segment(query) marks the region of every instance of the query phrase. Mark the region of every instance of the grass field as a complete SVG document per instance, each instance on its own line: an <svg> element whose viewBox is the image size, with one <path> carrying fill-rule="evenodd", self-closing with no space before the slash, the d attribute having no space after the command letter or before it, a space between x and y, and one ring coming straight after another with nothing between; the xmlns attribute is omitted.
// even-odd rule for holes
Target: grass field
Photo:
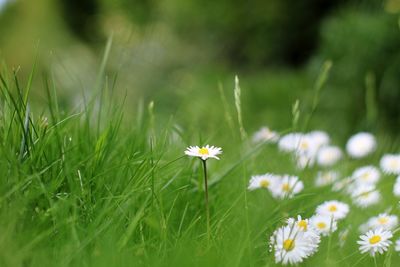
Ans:
<svg viewBox="0 0 400 267"><path fill-rule="evenodd" d="M392 194L395 175L383 175L377 186L382 195L380 202L364 209L355 206L351 197L342 191L333 192L331 186L315 187L314 180L321 167L297 168L290 154L280 152L276 144L265 143L253 144L251 138L252 133L266 123L281 134L301 131L328 130L334 144L344 148L345 140L344 131L334 118L319 108L324 87L329 85L329 71L325 64L312 80L299 79L294 75L286 82L306 88L294 96L279 88L266 94L257 95L257 87L250 97L246 92L246 78L234 97L234 74L229 74L232 79L221 84L209 82L214 89L194 87L186 92L176 93L175 108L169 114L165 91L147 100L129 102L116 91L113 75L105 76L106 53L97 80L93 82L94 95L80 101L74 108L63 108L57 95L62 91L49 73L43 77L34 71L28 79L22 80L4 67L1 73L0 176L0 266L275 266L274 254L269 251L269 240L274 230L284 224L287 218L301 215L307 218L313 215L317 206L327 200L340 200L350 205L350 212L346 218L338 222L338 230L327 237L322 237L318 252L303 262L304 266L395 266L400 259L392 244L387 253L374 257L359 252L357 241L360 234L358 227L372 216L385 212L399 214L398 199ZM292 198L277 199L265 190L247 190L251 175L266 173L297 175L304 184L304 190ZM378 147L373 154L359 160L346 156L332 168L339 171L342 178L350 176L357 167L370 164L378 166L382 154L399 151L397 142L377 131ZM207 235L202 165L199 159L187 157L184 152L189 145L207 145L222 147L221 160L208 160L210 216L211 228ZM40 80L42 85L34 89L44 95L40 105L31 104L30 93L33 79ZM300 109L291 111L296 99L300 100ZM340 233L347 229L349 235L344 239ZM261 97L274 94L271 99ZM241 130L240 119L245 126Z"/></svg>

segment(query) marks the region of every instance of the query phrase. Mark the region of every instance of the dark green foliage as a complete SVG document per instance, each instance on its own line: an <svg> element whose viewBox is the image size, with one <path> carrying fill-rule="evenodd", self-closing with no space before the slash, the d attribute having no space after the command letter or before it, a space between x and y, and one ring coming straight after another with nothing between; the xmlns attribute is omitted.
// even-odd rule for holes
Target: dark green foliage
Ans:
<svg viewBox="0 0 400 267"><path fill-rule="evenodd" d="M400 100L398 92L398 69L400 57L400 34L396 16L388 14L379 9L373 11L353 9L347 9L325 21L321 30L321 41L320 48L315 59L323 59L328 58L332 60L334 65L332 72L331 84L329 95L336 101L338 110L345 109L346 119L355 127L372 127L363 120L368 108L366 104L366 78L369 72L375 77L375 98L380 112L379 117L381 121L380 125L389 126L393 131L398 129L399 114L397 104Z"/></svg>

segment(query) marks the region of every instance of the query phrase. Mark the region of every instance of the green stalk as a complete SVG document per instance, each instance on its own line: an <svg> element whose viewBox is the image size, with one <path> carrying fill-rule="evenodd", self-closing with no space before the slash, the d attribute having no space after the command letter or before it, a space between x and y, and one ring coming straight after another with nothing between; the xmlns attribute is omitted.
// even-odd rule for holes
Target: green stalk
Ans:
<svg viewBox="0 0 400 267"><path fill-rule="evenodd" d="M205 198L206 213L207 225L207 233L208 241L210 238L210 214L209 207L208 190L208 184L207 173L206 160L202 160L203 165L204 177Z"/></svg>

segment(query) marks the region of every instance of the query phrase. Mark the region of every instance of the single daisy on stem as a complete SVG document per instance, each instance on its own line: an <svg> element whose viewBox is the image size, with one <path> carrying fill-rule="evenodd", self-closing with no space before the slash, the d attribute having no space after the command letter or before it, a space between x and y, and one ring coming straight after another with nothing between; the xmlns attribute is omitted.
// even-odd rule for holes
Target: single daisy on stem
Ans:
<svg viewBox="0 0 400 267"><path fill-rule="evenodd" d="M369 252L371 256L373 256L374 257L376 253L382 254L387 250L391 243L392 243L390 239L391 239L393 235L391 231L385 230L381 228L377 228L379 229L368 231L366 234L360 235L360 240L356 242L360 245L359 249L361 253L364 253Z"/></svg>
<svg viewBox="0 0 400 267"><path fill-rule="evenodd" d="M212 158L219 160L219 159L220 158L216 156L222 153L222 149L220 147L216 147L207 145L202 147L194 146L190 146L185 150L185 154L192 157L197 157L201 159L203 167L204 175L204 179L205 201L206 209L207 229L207 233L209 239L210 237L210 214L209 209L208 188L207 165L206 163L207 159Z"/></svg>

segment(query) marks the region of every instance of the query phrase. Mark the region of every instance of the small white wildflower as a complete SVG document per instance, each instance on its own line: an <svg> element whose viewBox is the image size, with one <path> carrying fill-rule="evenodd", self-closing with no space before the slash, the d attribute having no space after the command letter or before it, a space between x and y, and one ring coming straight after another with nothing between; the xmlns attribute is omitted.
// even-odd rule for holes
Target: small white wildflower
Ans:
<svg viewBox="0 0 400 267"><path fill-rule="evenodd" d="M300 263L314 253L318 249L318 245L306 232L300 231L293 231L293 228L289 226L284 226L277 229L272 235L270 244L274 252L275 258L275 263L290 264L296 264Z"/></svg>
<svg viewBox="0 0 400 267"><path fill-rule="evenodd" d="M389 174L394 174L399 175L400 173L400 155L398 154L387 154L383 156L380 161L380 166L384 173Z"/></svg>
<svg viewBox="0 0 400 267"><path fill-rule="evenodd" d="M292 231L299 231L304 232L307 236L307 237L311 239L313 243L318 244L320 243L320 236L318 232L310 223L310 219L304 219L299 215L298 214L297 219L297 220L293 218L289 218L287 221L287 225L292 228ZM316 250L315 249L312 253L316 252Z"/></svg>
<svg viewBox="0 0 400 267"><path fill-rule="evenodd" d="M349 155L354 158L362 158L366 156L375 151L376 147L376 140L374 136L372 134L364 132L361 132L351 136L346 145L346 149Z"/></svg>
<svg viewBox="0 0 400 267"><path fill-rule="evenodd" d="M387 250L391 243L392 243L390 239L393 237L392 232L387 230L384 230L381 228L378 229L369 231L365 234L360 235L360 240L356 242L360 245L359 250L363 253L369 252L371 256L375 256L376 253L382 254Z"/></svg>
<svg viewBox="0 0 400 267"><path fill-rule="evenodd" d="M354 191L353 190L352 197L354 204L362 208L365 208L371 205L377 204L381 198L381 196L379 192L374 185L360 185L362 186L358 186Z"/></svg>
<svg viewBox="0 0 400 267"><path fill-rule="evenodd" d="M190 146L186 149L185 154L192 157L198 157L202 159L202 160L206 160L209 158L214 158L218 160L220 159L216 156L218 155L222 153L222 152L221 148L207 145L201 148L197 146Z"/></svg>
<svg viewBox="0 0 400 267"><path fill-rule="evenodd" d="M267 189L272 186L273 187L277 181L277 180L281 178L276 175L268 173L261 175L255 175L251 177L248 188L250 190L254 190L259 188L263 188Z"/></svg>
<svg viewBox="0 0 400 267"><path fill-rule="evenodd" d="M366 225L368 229L368 230L372 230L376 229L381 228L385 230L393 230L397 227L398 223L398 217L395 215L391 215L386 213L382 213L377 216L373 217L372 217L367 221Z"/></svg>
<svg viewBox="0 0 400 267"><path fill-rule="evenodd" d="M296 176L284 175L274 184L274 186L269 187L273 196L280 199L293 197L294 195L302 191L304 187L304 186L303 182Z"/></svg>
<svg viewBox="0 0 400 267"><path fill-rule="evenodd" d="M323 131L313 131L308 134L312 139L313 139L315 143L318 148L323 146L327 146L328 145L330 141L330 137L329 137L328 133L327 133Z"/></svg>
<svg viewBox="0 0 400 267"><path fill-rule="evenodd" d="M337 223L335 219L331 216L321 215L315 215L310 218L310 223L321 235L326 236L336 231L337 229Z"/></svg>
<svg viewBox="0 0 400 267"><path fill-rule="evenodd" d="M271 130L267 127L262 127L261 129L254 133L252 140L254 143L263 142L268 142L275 143L277 142L279 138L279 134L276 132Z"/></svg>
<svg viewBox="0 0 400 267"><path fill-rule="evenodd" d="M281 151L286 152L292 152L296 150L296 149L299 145L300 139L301 139L303 135L300 133L290 133L281 137L278 143L278 146Z"/></svg>
<svg viewBox="0 0 400 267"><path fill-rule="evenodd" d="M365 166L357 169L353 172L352 177L357 184L362 185L366 185L367 184L372 185L376 184L379 180L381 176L380 172L376 167L372 166Z"/></svg>
<svg viewBox="0 0 400 267"><path fill-rule="evenodd" d="M335 146L326 146L321 148L320 148L317 155L317 163L321 166L331 166L337 163L342 157L342 152L340 148Z"/></svg>
<svg viewBox="0 0 400 267"><path fill-rule="evenodd" d="M332 201L327 201L323 203L316 208L316 213L320 215L324 215L329 217L333 217L335 220L339 220L345 218L349 212L349 208L348 204L334 200L330 200Z"/></svg>
<svg viewBox="0 0 400 267"><path fill-rule="evenodd" d="M310 154L302 153L303 154L298 154L295 156L296 162L296 166L300 169L304 169L307 167L311 167L314 165L315 161L315 156Z"/></svg>

